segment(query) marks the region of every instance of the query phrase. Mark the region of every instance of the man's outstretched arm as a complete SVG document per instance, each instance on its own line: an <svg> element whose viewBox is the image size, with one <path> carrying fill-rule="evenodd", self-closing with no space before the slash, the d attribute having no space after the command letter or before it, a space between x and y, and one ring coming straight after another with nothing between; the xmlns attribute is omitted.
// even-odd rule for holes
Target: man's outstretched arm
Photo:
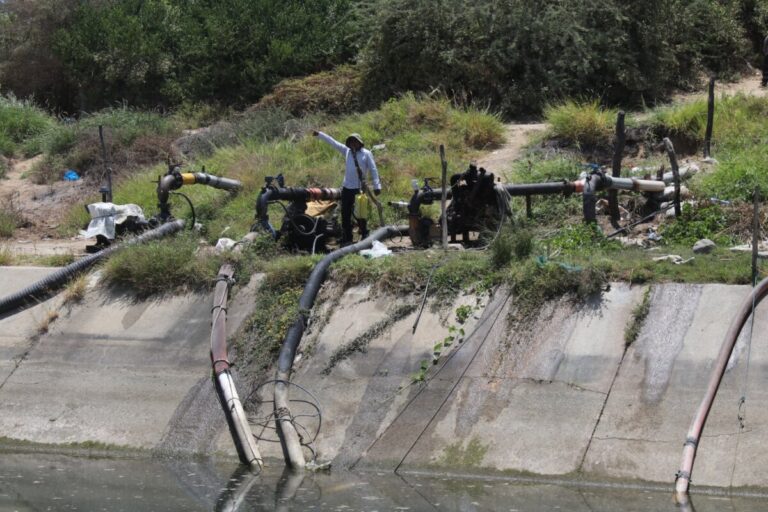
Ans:
<svg viewBox="0 0 768 512"><path fill-rule="evenodd" d="M325 142L345 156L348 148L343 144L337 141L332 137L328 135L321 131L313 130L312 134Z"/></svg>

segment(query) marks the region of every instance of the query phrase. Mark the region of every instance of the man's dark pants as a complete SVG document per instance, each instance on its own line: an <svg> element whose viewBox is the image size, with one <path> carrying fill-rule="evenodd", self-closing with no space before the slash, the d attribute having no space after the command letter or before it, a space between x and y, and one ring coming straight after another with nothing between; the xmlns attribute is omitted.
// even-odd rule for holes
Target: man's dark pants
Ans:
<svg viewBox="0 0 768 512"><path fill-rule="evenodd" d="M764 86L768 85L768 55L767 53L764 57L762 73L762 85Z"/></svg>
<svg viewBox="0 0 768 512"><path fill-rule="evenodd" d="M352 242L352 217L356 196L360 193L360 189L354 189L342 188L341 203L342 229L342 245L347 244Z"/></svg>

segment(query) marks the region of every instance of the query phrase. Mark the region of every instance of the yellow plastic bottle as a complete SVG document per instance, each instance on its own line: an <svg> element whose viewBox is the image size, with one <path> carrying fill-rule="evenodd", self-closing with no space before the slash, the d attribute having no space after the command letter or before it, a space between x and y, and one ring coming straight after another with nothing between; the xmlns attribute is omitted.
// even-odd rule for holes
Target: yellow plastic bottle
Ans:
<svg viewBox="0 0 768 512"><path fill-rule="evenodd" d="M355 217L362 219L368 219L371 207L370 206L370 199L365 193L361 193L356 196L355 203Z"/></svg>

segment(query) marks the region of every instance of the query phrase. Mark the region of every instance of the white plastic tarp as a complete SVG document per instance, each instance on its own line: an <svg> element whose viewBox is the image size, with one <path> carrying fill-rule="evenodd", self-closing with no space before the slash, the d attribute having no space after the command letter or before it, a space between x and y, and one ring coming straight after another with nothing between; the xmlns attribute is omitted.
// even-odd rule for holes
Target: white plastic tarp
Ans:
<svg viewBox="0 0 768 512"><path fill-rule="evenodd" d="M87 230L80 231L81 236L85 238L91 238L97 235L102 235L111 240L115 239L115 226L123 223L130 217L137 217L137 220L144 221L145 219L142 209L137 205L133 204L117 205L112 203L102 202L87 205L88 211L92 218L88 226Z"/></svg>

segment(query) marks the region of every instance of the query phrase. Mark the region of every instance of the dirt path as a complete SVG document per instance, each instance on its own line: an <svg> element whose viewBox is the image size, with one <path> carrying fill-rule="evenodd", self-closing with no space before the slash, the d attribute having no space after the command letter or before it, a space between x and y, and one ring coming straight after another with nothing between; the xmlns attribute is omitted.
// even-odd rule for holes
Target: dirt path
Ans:
<svg viewBox="0 0 768 512"><path fill-rule="evenodd" d="M0 245L15 254L43 256L55 254L79 254L84 251L85 241L76 239L61 239L57 229L62 221L63 214L70 205L88 195L90 191L81 180L71 182L62 180L49 185L35 185L28 176L34 165L41 160L42 155L26 160L10 160L8 172L5 179L0 179L0 208L7 212L12 212L21 220L22 226L15 231L11 239L0 239Z"/></svg>
<svg viewBox="0 0 768 512"><path fill-rule="evenodd" d="M477 165L506 178L514 161L521 157L523 149L535 135L539 134L546 130L548 125L544 123L537 123L533 124L505 124L505 137L506 141L502 147L486 154L477 161ZM715 89L717 98L723 94L730 95L741 94L757 96L768 96L768 88L760 87L761 75L758 71L744 77L737 82L725 83L718 82ZM705 90L675 95L673 101L678 102L691 101L707 97L707 91Z"/></svg>
<svg viewBox="0 0 768 512"><path fill-rule="evenodd" d="M522 150L529 142L534 135L543 132L548 126L543 123L536 124L505 124L505 135L506 141L502 147L483 156L477 162L478 167L483 167L496 174L506 177L511 168L512 163L520 157Z"/></svg>
<svg viewBox="0 0 768 512"><path fill-rule="evenodd" d="M743 77L738 82L716 82L715 87L716 98L723 94L730 95L734 95L739 93L754 96L763 97L768 95L768 89L761 86L761 73L755 72ZM682 93L674 96L674 101L687 101L706 98L708 92L706 90L689 93Z"/></svg>

